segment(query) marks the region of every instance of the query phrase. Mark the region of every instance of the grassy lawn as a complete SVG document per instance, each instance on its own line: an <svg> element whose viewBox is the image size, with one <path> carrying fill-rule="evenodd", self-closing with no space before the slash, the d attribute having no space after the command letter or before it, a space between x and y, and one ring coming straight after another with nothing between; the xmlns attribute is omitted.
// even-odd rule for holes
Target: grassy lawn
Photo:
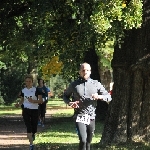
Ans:
<svg viewBox="0 0 150 150"><path fill-rule="evenodd" d="M44 129L41 133L37 133L35 142L36 146L36 149L41 150L41 149L46 150L77 150L79 141L78 140L78 136L76 131L74 122L72 117L73 113L73 109L70 109L70 107L65 105L63 101L61 100L50 100L47 105L47 110L51 110L52 112L51 116L52 116L49 127ZM103 128L104 124L101 120L96 120L96 127L95 132L91 146L91 150L150 150L150 147L145 144L141 143L125 144L120 145L116 146L106 147L105 148L99 147L99 142L102 135ZM12 103L12 106L0 106L0 116L2 116L10 114L21 114L21 109L16 109Z"/></svg>
<svg viewBox="0 0 150 150"><path fill-rule="evenodd" d="M70 109L70 107L65 105L63 101L61 100L52 100L54 101L49 101L47 110L48 109L58 110L53 114L52 115L52 120L50 126L50 128L45 130L44 132L40 133L37 134L35 142L37 146L39 149L44 148L42 149L59 150L77 150L78 148L78 144L79 142L78 137L73 119L72 117L73 113L73 109ZM103 123L97 122L96 123L96 128L94 137L92 143L98 143L100 139L102 130L103 130Z"/></svg>
<svg viewBox="0 0 150 150"><path fill-rule="evenodd" d="M10 115L21 114L21 111L23 110L16 108L15 107L13 103L12 105L8 106L0 105L0 118L1 116Z"/></svg>

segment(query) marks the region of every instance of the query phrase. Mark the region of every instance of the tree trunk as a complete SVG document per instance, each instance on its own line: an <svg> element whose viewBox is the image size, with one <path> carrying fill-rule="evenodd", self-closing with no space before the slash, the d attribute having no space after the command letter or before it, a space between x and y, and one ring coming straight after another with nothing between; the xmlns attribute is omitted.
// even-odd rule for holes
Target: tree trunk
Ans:
<svg viewBox="0 0 150 150"><path fill-rule="evenodd" d="M107 91L110 91L111 87L110 88L110 83L114 82L113 81L112 72L110 70L106 70L102 69L101 68L104 68L102 66L100 67L100 76L101 82L104 86Z"/></svg>
<svg viewBox="0 0 150 150"><path fill-rule="evenodd" d="M31 74L33 77L33 86L37 86L37 73L38 75L37 66L37 60L34 60L33 55L32 57L30 56L27 57L29 58L28 61L27 74Z"/></svg>
<svg viewBox="0 0 150 150"><path fill-rule="evenodd" d="M144 0L143 4L143 23L141 29L134 29L126 32L126 37L120 50L116 45L114 52L112 63L114 82L112 100L109 107L108 113L105 124L104 129L100 143L103 145L109 145L107 144L126 142L137 141L141 141L150 142L150 131L149 133L150 125L150 66L150 1Z"/></svg>
<svg viewBox="0 0 150 150"><path fill-rule="evenodd" d="M90 48L92 49L88 49L88 51L86 51L84 59L84 61L90 64L91 66L91 77L92 79L100 81L100 77L98 69L98 57L96 53L94 48Z"/></svg>

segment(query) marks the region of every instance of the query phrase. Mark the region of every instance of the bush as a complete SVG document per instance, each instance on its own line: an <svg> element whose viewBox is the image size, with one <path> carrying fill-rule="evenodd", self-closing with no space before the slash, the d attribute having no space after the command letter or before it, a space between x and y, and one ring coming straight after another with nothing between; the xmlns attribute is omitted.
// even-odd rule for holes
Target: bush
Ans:
<svg viewBox="0 0 150 150"><path fill-rule="evenodd" d="M0 96L0 105L3 105L4 104L4 100L2 96Z"/></svg>
<svg viewBox="0 0 150 150"><path fill-rule="evenodd" d="M2 79L1 82L1 94L4 101L6 105L8 105L12 103L17 99L19 91L21 90L22 82L22 76L19 72L15 71L16 72L7 72L7 74L5 74L0 78Z"/></svg>

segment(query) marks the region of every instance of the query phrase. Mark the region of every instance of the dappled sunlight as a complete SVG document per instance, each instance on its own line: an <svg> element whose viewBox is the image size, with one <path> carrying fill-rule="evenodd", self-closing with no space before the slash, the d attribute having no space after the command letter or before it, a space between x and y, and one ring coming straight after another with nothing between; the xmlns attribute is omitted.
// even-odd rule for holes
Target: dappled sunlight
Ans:
<svg viewBox="0 0 150 150"><path fill-rule="evenodd" d="M40 143L56 143L56 141L60 143L78 143L78 138L77 134L73 134L68 132L58 132L54 131L56 132L51 132L48 134L44 133L46 134L38 135L37 137L38 144L40 140Z"/></svg>
<svg viewBox="0 0 150 150"><path fill-rule="evenodd" d="M61 101L50 101L47 105L46 116L45 129L38 125L38 132L37 132L35 141L36 149L42 150L49 149L53 150L57 149L62 148L66 150L69 146L72 150L76 150L78 146L78 142L79 142L77 133L76 132L75 124L72 117L75 110L65 104L64 103L64 102L60 100ZM21 113L21 109L20 108L16 111L20 112L19 114L15 114L13 111L17 109L11 110L9 115L1 116L2 125L1 123L0 125L0 148L7 149L11 149L19 150L19 148L24 150L28 149L29 142L26 137L26 130ZM101 131L103 127L101 123L97 123L94 137L92 143L98 143L101 136ZM5 107L4 111L7 113L7 109ZM44 146L44 148L40 147Z"/></svg>

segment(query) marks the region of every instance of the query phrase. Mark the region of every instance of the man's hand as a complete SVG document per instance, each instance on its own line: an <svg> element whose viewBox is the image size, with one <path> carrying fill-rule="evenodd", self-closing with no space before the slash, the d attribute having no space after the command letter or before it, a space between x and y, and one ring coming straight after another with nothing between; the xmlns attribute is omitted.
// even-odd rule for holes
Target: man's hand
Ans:
<svg viewBox="0 0 150 150"><path fill-rule="evenodd" d="M73 108L79 108L79 104L78 106L79 101L74 101L76 102L69 102L69 106L71 106Z"/></svg>
<svg viewBox="0 0 150 150"><path fill-rule="evenodd" d="M99 99L98 98L98 93L94 93L96 94L92 94L92 98L95 100Z"/></svg>
<svg viewBox="0 0 150 150"><path fill-rule="evenodd" d="M98 93L94 93L96 94L92 94L92 97L94 100L103 99L103 95L98 95Z"/></svg>

